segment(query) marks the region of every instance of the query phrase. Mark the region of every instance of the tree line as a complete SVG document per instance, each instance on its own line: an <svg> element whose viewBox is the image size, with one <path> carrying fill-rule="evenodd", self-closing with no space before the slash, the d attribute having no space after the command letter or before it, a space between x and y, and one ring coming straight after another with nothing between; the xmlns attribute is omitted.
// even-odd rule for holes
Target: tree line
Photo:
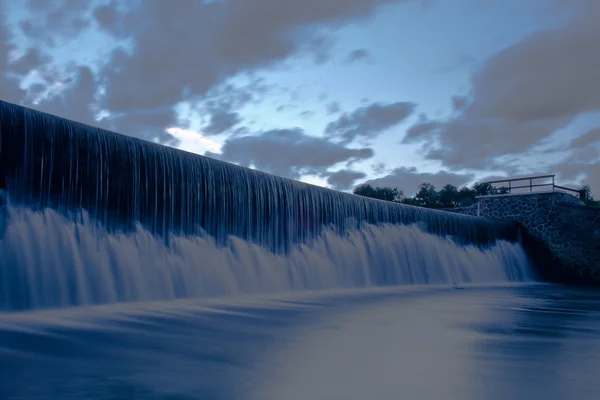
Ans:
<svg viewBox="0 0 600 400"><path fill-rule="evenodd" d="M475 197L494 194L505 194L510 192L507 187L494 188L490 183L481 182L477 182L470 187L463 187L459 189L455 186L448 184L438 191L434 185L430 183L425 182L419 185L417 193L413 196L405 196L401 189L389 187L374 187L368 184L360 184L353 190L353 194L377 199L422 207L438 209L464 207L470 206L475 203ZM589 186L585 186L581 189L584 194L584 202L591 206L600 206L600 202L593 200Z"/></svg>

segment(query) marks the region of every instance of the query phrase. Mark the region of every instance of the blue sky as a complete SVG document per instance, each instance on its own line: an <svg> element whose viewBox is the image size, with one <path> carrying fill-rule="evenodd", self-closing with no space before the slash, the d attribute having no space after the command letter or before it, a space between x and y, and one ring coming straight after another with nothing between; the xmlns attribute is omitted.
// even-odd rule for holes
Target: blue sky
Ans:
<svg viewBox="0 0 600 400"><path fill-rule="evenodd" d="M0 32L0 50L9 57L0 58L0 98L108 129L296 179L345 191L361 182L395 186L411 194L420 182L461 185L490 177L557 173L562 184L600 186L600 58L594 45L600 40L600 7L594 0L505 0L307 0L300 2L288 0L148 1L0 0L5 17Z"/></svg>

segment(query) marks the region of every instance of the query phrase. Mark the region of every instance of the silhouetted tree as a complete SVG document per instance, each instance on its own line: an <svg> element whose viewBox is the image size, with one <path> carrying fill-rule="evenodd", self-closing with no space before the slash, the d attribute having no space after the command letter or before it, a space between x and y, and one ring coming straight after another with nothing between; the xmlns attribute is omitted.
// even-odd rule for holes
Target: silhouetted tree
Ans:
<svg viewBox="0 0 600 400"><path fill-rule="evenodd" d="M400 203L408 205L419 206L418 202L412 197L406 197L402 199L401 198Z"/></svg>
<svg viewBox="0 0 600 400"><path fill-rule="evenodd" d="M442 208L453 208L459 206L459 200L458 196L459 192L457 188L451 184L447 184L440 190L438 194L439 204Z"/></svg>
<svg viewBox="0 0 600 400"><path fill-rule="evenodd" d="M476 196L484 196L492 194L492 192L493 186L489 183L484 183L486 182L481 183L477 182L473 185L473 192L474 190Z"/></svg>
<svg viewBox="0 0 600 400"><path fill-rule="evenodd" d="M353 194L382 200L391 201L400 201L404 196L403 192L397 188L385 187L378 187L374 188L368 184L362 184L353 189Z"/></svg>
<svg viewBox="0 0 600 400"><path fill-rule="evenodd" d="M439 195L436 190L434 185L425 182L420 185L417 193L414 198L417 204L422 207L431 208L439 208Z"/></svg>
<svg viewBox="0 0 600 400"><path fill-rule="evenodd" d="M375 190L371 185L367 184L360 184L353 190L353 194L362 196L374 198L375 196Z"/></svg>
<svg viewBox="0 0 600 400"><path fill-rule="evenodd" d="M593 201L594 200L592 195L591 194L591 189L589 185L585 185L579 190L581 191L583 200L589 200Z"/></svg>
<svg viewBox="0 0 600 400"><path fill-rule="evenodd" d="M418 193L413 197L405 197L401 189L386 187L378 187L374 188L367 184L361 184L353 190L353 194L410 205L428 208L444 208L467 207L475 204L475 197L493 194L506 194L510 190L506 187L494 188L490 183L475 183L472 188L462 187L460 190L453 185L447 184L438 192L432 184L425 182L418 186ZM581 190L584 197L585 195L584 203L590 206L600 207L600 201L594 201L592 196L590 187L586 185Z"/></svg>
<svg viewBox="0 0 600 400"><path fill-rule="evenodd" d="M458 191L457 196L457 201L460 207L466 207L470 206L475 203L475 197L476 195L474 190L467 187L463 187Z"/></svg>

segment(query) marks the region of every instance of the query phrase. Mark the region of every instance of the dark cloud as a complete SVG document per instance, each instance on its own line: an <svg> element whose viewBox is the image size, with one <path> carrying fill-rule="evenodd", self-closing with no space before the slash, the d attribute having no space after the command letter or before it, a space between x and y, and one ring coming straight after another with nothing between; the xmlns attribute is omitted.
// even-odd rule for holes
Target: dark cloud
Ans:
<svg viewBox="0 0 600 400"><path fill-rule="evenodd" d="M316 114L315 113L315 112L306 110L300 113L300 117L302 117L304 119L308 119Z"/></svg>
<svg viewBox="0 0 600 400"><path fill-rule="evenodd" d="M327 114L330 115L336 114L340 112L341 110L340 104L337 102L332 102L328 104L326 108L327 110Z"/></svg>
<svg viewBox="0 0 600 400"><path fill-rule="evenodd" d="M300 54L304 53L312 57L314 61L317 65L323 64L331 60L331 50L333 49L334 41L332 37L324 34L317 34L306 43L301 50Z"/></svg>
<svg viewBox="0 0 600 400"><path fill-rule="evenodd" d="M600 54L597 50L597 45L600 41L600 2L593 0L573 1L570 10L578 15L562 28L538 31L492 56L473 76L471 82L472 89L467 104L459 103L461 112L450 120L442 121L440 132L441 147L429 154L429 158L438 159L451 168L485 168L494 157L525 152L558 129L566 126L582 113L600 111ZM423 140L433 140L424 136ZM567 7L566 3L560 7Z"/></svg>
<svg viewBox="0 0 600 400"><path fill-rule="evenodd" d="M56 45L58 40L65 38L71 39L80 35L82 30L90 27L91 17L91 7L97 2L89 2L77 0L55 0L51 1L33 0L26 1L29 11L33 13L33 18L29 20L20 21L20 27L23 33L31 39L36 40L38 44L44 44L50 46Z"/></svg>
<svg viewBox="0 0 600 400"><path fill-rule="evenodd" d="M166 145L175 146L179 144L179 140L172 135L166 132L167 128L172 127L176 125L176 114L173 107L164 107L164 108L149 110L131 110L130 112L119 114L115 114L100 122L102 127L130 136L141 138L150 141L161 143Z"/></svg>
<svg viewBox="0 0 600 400"><path fill-rule="evenodd" d="M337 190L348 190L352 188L354 184L357 180L365 178L366 174L358 171L348 170L343 169L327 175L327 183L333 188Z"/></svg>
<svg viewBox="0 0 600 400"><path fill-rule="evenodd" d="M558 175L557 179L560 184L577 189L584 185L589 185L596 199L600 199L600 162L597 161L592 163L582 163L578 162L566 163L557 166L556 171Z"/></svg>
<svg viewBox="0 0 600 400"><path fill-rule="evenodd" d="M200 99L198 106L202 114L208 118L208 124L201 130L208 135L214 135L232 132L235 126L242 122L242 118L238 111L249 103L259 103L271 88L265 84L262 79L254 79L247 84L242 86L236 86L232 84L225 84L217 87L210 91Z"/></svg>
<svg viewBox="0 0 600 400"><path fill-rule="evenodd" d="M118 17L118 12L116 2L112 2L101 6L95 9L93 13L95 19L101 28L102 27L107 28L115 25L117 21Z"/></svg>
<svg viewBox="0 0 600 400"><path fill-rule="evenodd" d="M407 195L411 196L415 194L420 184L426 182L433 184L436 188L440 189L447 184L451 184L458 187L468 184L474 179L474 175L470 174L459 174L445 171L441 171L437 173L419 173L416 168L399 167L393 170L389 175L379 178L370 180L365 182L375 187L384 187L382 186L397 188L401 190Z"/></svg>
<svg viewBox="0 0 600 400"><path fill-rule="evenodd" d="M456 96L452 96L451 101L452 107L454 111L462 111L465 107L467 104L467 98L463 96L454 95Z"/></svg>
<svg viewBox="0 0 600 400"><path fill-rule="evenodd" d="M43 100L39 102L34 102L36 96L28 96L28 101L24 102L26 106L42 111L87 124L95 124L94 112L92 108L96 91L96 84L94 75L88 67L79 66L73 68L73 76L65 85L64 89L59 93L54 95L48 96ZM41 91L40 84L32 88L34 93Z"/></svg>
<svg viewBox="0 0 600 400"><path fill-rule="evenodd" d="M337 120L329 124L326 128L326 134L332 137L340 138L343 143L349 143L356 139L361 138L371 139L377 136L387 129L402 122L413 113L416 105L408 102L396 102L398 103L386 104L375 103L368 106L359 108L351 113L345 113Z"/></svg>
<svg viewBox="0 0 600 400"><path fill-rule="evenodd" d="M106 107L112 110L125 111L133 107L153 108L178 103L185 91L190 95L201 95L227 78L243 71L267 67L296 53L312 50L319 61L326 59L329 38L319 27L344 23L372 15L381 5L398 2L403 0L358 0L350 2L343 0L309 0L283 3L279 0L236 0L209 2L190 0L178 1L176 6L161 0L148 0L126 13L119 13L117 19L100 17L107 31L117 34L127 33L134 44L134 51L131 55L123 51L115 53L102 73L107 87ZM125 31L117 27L126 25L130 28Z"/></svg>
<svg viewBox="0 0 600 400"><path fill-rule="evenodd" d="M50 58L35 48L29 48L25 54L10 64L10 70L18 74L23 75L27 75L31 71L40 66L49 62Z"/></svg>
<svg viewBox="0 0 600 400"><path fill-rule="evenodd" d="M65 87L58 93L43 97L42 101L36 101L40 93L47 92L47 85L39 84L31 86L28 90L28 96L24 104L29 107L65 118L147 140L172 145L177 144L177 140L171 135L165 132L165 129L175 124L175 113L173 107L167 107L163 109L145 110L131 110L127 113L113 114L99 121L96 117L99 110L94 106L98 87L95 76L89 67L83 66L72 67L72 78L66 80Z"/></svg>
<svg viewBox="0 0 600 400"><path fill-rule="evenodd" d="M274 130L255 135L237 137L228 139L222 147L222 154L206 153L207 156L241 164L247 166L253 165L255 168L278 175L296 179L305 174L319 175L324 173L328 167L343 162L351 163L372 157L373 149L352 149L319 137L309 136L299 129L288 129L286 130Z"/></svg>
<svg viewBox="0 0 600 400"><path fill-rule="evenodd" d="M334 32L339 26L371 16L382 6L411 0L359 0L349 3L344 0L313 0L283 3L278 0L178 1L176 6L161 0L149 0L141 2L59 0L52 2L29 0L25 4L32 17L19 22L20 29L36 47L15 63L14 70L23 74L34 65L42 62L43 50L50 56L65 43L77 40L92 28L100 27L104 33L126 44L115 49L109 57L92 61L100 72L91 79L97 85L89 103L83 104L83 75L78 84L82 89L71 89L57 97L53 96L34 106L50 110L59 110L58 115L64 116L82 112L73 119L90 122L90 109L107 111L112 115L100 123L125 132L141 132L133 135L156 139L166 134L157 134L171 118L173 107L183 101L193 102L207 122L206 133L214 134L232 131L240 121L239 106L223 104L213 98L212 93L233 77L272 66L295 55L312 56L319 64L329 59L334 41ZM1 47L0 72L6 71L8 48ZM4 100L17 99L20 95L7 96L8 88L1 86ZM31 90L30 97L44 95L40 85ZM0 46L8 46L6 31L1 30ZM60 108L60 104L78 104L68 112ZM161 123L155 126L148 125L153 119ZM52 60L55 69L65 69ZM159 113L155 119L149 115L153 112ZM172 136L166 135L165 140L172 142ZM52 85L51 79L45 77L46 83Z"/></svg>
<svg viewBox="0 0 600 400"><path fill-rule="evenodd" d="M406 133L401 143L404 144L415 143L413 142L421 141L425 138L432 138L441 125L438 121L430 120L426 116L422 115L417 122L406 130Z"/></svg>
<svg viewBox="0 0 600 400"><path fill-rule="evenodd" d="M378 163L371 166L373 173L377 174L378 175L384 173L384 172L386 169L386 165L383 163Z"/></svg>
<svg viewBox="0 0 600 400"><path fill-rule="evenodd" d="M344 60L345 63L353 63L358 61L365 60L369 58L369 52L365 49L356 49L348 54L347 56Z"/></svg>
<svg viewBox="0 0 600 400"><path fill-rule="evenodd" d="M573 139L569 145L570 148L580 148L588 146L596 143L600 144L600 128L596 128L589 131L583 135Z"/></svg>
<svg viewBox="0 0 600 400"><path fill-rule="evenodd" d="M15 77L8 74L9 62L9 54L15 49L11 42L11 36L6 28L4 19L6 15L6 6L3 1L0 1L0 91L2 99L3 100L15 103L20 103L25 94L25 91L21 90Z"/></svg>
<svg viewBox="0 0 600 400"><path fill-rule="evenodd" d="M231 112L224 110L215 110L210 116L210 121L209 125L204 128L202 131L208 135L220 134L228 131L243 120L237 112Z"/></svg>

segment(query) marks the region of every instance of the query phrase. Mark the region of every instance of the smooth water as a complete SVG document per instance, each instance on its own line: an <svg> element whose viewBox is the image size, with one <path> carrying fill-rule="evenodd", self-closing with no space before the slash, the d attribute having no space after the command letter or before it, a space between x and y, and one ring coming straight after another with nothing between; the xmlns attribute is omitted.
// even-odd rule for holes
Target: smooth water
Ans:
<svg viewBox="0 0 600 400"><path fill-rule="evenodd" d="M309 292L270 297L265 296L214 301L183 300L155 303L130 303L118 305L72 308L20 313L0 313L0 399L135 399L354 400L375 399L510 400L592 400L600 398L600 381L596 378L600 365L600 298L597 292L540 284L516 284L484 287L470 286L450 287L420 286L335 292Z"/></svg>

